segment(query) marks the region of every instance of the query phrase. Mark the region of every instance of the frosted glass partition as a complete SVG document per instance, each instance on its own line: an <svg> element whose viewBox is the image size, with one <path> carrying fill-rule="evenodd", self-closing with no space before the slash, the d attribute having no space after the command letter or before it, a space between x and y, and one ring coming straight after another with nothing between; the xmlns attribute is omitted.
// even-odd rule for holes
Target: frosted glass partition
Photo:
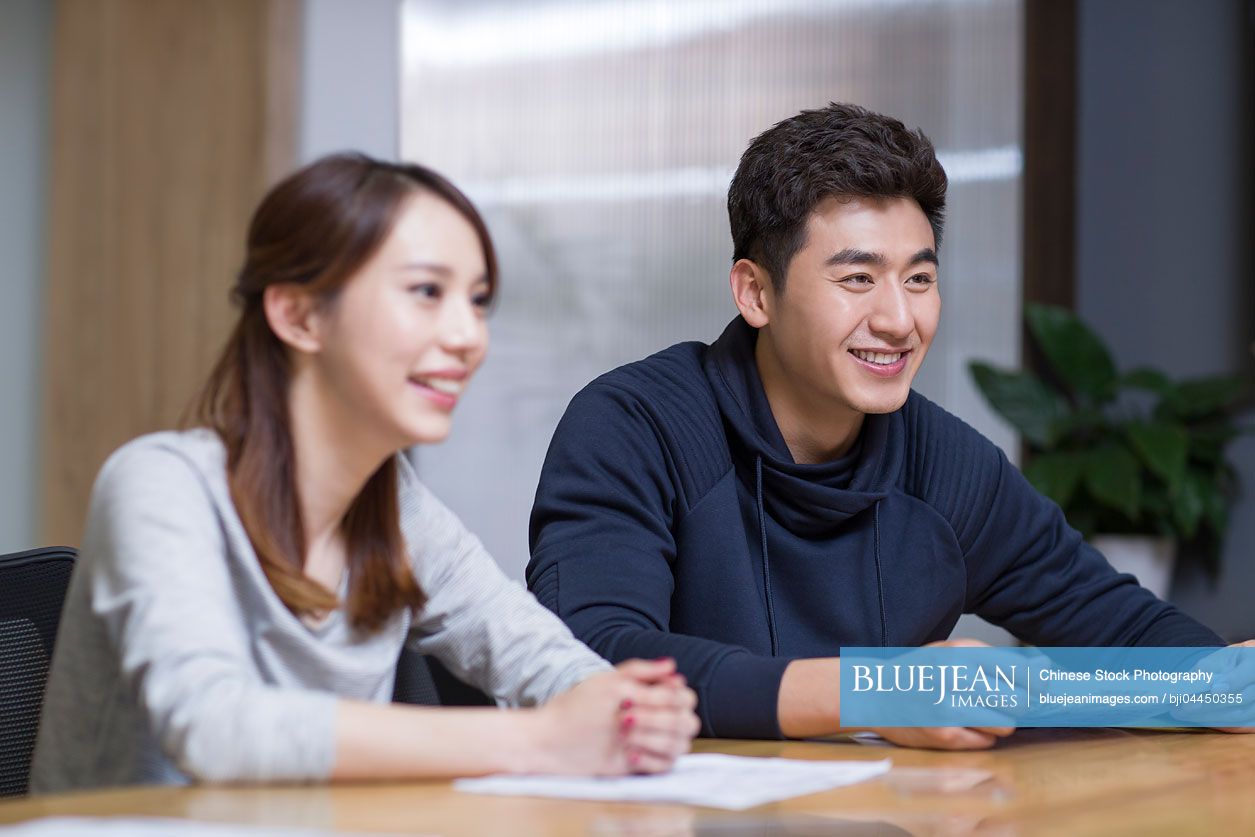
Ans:
<svg viewBox="0 0 1255 837"><path fill-rule="evenodd" d="M545 2L475 2L471 0L405 0L402 10L401 156L433 165L463 186L484 211L500 251L504 281L488 360L460 408L450 442L418 454L424 478L482 538L508 573L520 578L527 559L526 520L549 437L571 395L599 373L682 340L712 340L735 313L726 284L731 252L725 205L727 183L747 140L783 117L836 100L857 102L923 128L935 141L951 179L949 220L941 253L942 327L916 386L1015 453L1014 439L981 404L964 368L971 357L1017 364L1020 296L1021 44L1022 8L1020 0L776 0Z"/></svg>

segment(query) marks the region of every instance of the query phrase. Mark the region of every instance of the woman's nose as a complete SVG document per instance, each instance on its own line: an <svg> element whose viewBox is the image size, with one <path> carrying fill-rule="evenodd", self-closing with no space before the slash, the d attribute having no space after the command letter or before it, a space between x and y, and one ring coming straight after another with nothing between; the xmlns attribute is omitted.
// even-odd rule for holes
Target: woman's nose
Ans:
<svg viewBox="0 0 1255 837"><path fill-rule="evenodd" d="M439 339L445 349L456 352L466 352L479 347L484 342L485 330L483 320L472 301L449 299L442 308L439 324Z"/></svg>

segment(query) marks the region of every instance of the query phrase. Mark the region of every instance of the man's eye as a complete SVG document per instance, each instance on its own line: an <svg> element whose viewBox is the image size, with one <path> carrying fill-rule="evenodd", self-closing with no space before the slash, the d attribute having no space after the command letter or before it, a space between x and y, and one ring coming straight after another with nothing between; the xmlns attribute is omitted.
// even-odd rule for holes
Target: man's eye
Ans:
<svg viewBox="0 0 1255 837"><path fill-rule="evenodd" d="M931 285L937 280L932 275L925 273L913 275L907 282L918 285Z"/></svg>
<svg viewBox="0 0 1255 837"><path fill-rule="evenodd" d="M841 282L853 285L865 285L873 283L871 277L865 274L858 274L842 278Z"/></svg>

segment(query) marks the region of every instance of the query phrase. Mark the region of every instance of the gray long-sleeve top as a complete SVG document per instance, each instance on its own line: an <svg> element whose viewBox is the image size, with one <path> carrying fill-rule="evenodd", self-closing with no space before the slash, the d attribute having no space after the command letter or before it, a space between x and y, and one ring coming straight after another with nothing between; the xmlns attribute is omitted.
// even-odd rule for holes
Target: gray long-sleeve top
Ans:
<svg viewBox="0 0 1255 837"><path fill-rule="evenodd" d="M32 768L31 787L36 792L143 783L310 780L328 778L335 759L334 717L340 697L386 703L392 695L396 662L404 644L438 658L455 673L512 706L539 704L607 666L516 582L508 581L477 539L419 481L405 457L398 457L400 522L415 576L429 600L417 617L400 610L375 634L354 631L340 609L312 628L287 609L267 582L228 493L224 449L216 434L203 430L148 435L121 447L102 468L94 488L81 552L67 595L51 668Z"/></svg>

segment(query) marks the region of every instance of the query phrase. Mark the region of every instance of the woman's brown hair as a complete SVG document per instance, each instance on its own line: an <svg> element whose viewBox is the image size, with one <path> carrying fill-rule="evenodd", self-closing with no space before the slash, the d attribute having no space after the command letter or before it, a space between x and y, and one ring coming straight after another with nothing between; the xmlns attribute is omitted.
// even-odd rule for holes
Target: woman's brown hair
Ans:
<svg viewBox="0 0 1255 837"><path fill-rule="evenodd" d="M491 295L496 293L497 262L486 225L470 201L442 175L419 165L386 163L358 154L338 154L320 158L279 183L263 198L249 225L245 262L232 292L233 301L242 308L238 322L191 412L195 423L213 428L225 443L230 494L266 576L279 598L297 615L324 612L340 605L336 594L304 574L305 537L302 524L287 402L290 374L288 349L269 327L262 304L265 287L276 284L298 284L323 302L330 302L350 278L370 260L388 236L406 199L420 191L443 199L473 226L482 247ZM377 631L398 608L419 608L426 600L410 569L399 524L395 457L389 457L365 484L342 520L349 588L346 611L354 628Z"/></svg>

